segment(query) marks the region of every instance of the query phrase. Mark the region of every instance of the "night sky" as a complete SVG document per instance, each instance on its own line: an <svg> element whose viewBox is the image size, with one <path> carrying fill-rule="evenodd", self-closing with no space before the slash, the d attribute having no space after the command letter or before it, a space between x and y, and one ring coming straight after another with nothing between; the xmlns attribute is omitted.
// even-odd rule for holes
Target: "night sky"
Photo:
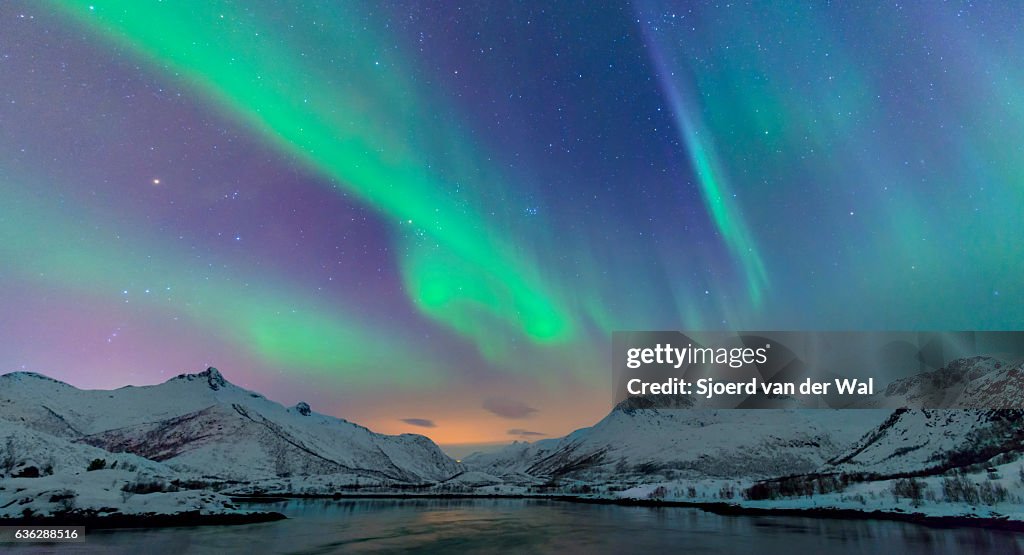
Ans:
<svg viewBox="0 0 1024 555"><path fill-rule="evenodd" d="M299 401L386 433L421 432L444 444L506 441L560 435L601 418L611 405L610 333L618 329L1021 329L1024 316L1024 11L1009 4L938 3L830 6L819 3L636 3L600 8L589 2L530 3L492 2L459 8L452 2L94 2L4 2L0 10L0 372L31 369L88 389L150 384L216 364L229 380L289 405Z"/></svg>

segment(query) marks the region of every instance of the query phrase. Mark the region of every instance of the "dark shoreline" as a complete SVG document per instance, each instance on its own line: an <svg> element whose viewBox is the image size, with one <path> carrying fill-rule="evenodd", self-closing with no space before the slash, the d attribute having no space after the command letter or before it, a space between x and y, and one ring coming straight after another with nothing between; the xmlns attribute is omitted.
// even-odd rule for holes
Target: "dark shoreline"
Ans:
<svg viewBox="0 0 1024 555"><path fill-rule="evenodd" d="M545 500L562 502L659 508L692 508L724 516L789 516L849 520L883 520L905 522L936 528L978 528L1018 532L1024 532L1024 521L1016 521L1003 518L956 516L930 516L925 514L874 510L807 508L808 509L750 507L724 502L700 502L618 498L579 497L568 495L475 494L416 494L366 493L355 494L321 495L317 494L229 496L233 501L243 503L268 503L299 499L345 500L372 499L501 499Z"/></svg>
<svg viewBox="0 0 1024 555"><path fill-rule="evenodd" d="M275 512L229 513L225 514L200 514L197 510L173 514L147 514L137 515L115 514L99 515L95 514L75 515L60 515L45 517L0 518L0 526L84 526L87 530L123 528L155 528L180 527L237 525L276 521L286 519L285 515Z"/></svg>

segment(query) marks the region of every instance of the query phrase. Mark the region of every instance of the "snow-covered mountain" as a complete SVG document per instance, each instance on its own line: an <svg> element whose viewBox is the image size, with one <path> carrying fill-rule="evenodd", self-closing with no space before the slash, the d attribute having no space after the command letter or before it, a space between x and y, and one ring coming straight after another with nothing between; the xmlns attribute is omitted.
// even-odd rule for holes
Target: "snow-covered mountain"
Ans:
<svg viewBox="0 0 1024 555"><path fill-rule="evenodd" d="M630 480L642 476L720 477L757 479L818 472L853 472L884 475L916 473L977 463L1000 453L1023 448L1024 422L1016 410L991 410L991 407L1020 407L1024 398L1024 363L1007 357L978 356L954 360L941 369L895 381L854 408L839 410L802 408L712 410L683 397L630 397L593 427L581 429L563 438L515 444L496 452L472 455L464 460L470 468L500 476L565 477L586 480ZM921 410L921 406L957 406L960 410ZM793 404L791 399L781 399L780 405Z"/></svg>
<svg viewBox="0 0 1024 555"><path fill-rule="evenodd" d="M18 372L0 376L0 419L32 431L37 436L75 445L74 450L89 446L113 453L131 453L166 466L178 472L225 479L248 480L291 475L338 474L412 483L447 479L463 469L426 437L408 433L396 436L380 435L356 424L312 411L304 402L288 408L228 382L214 367L200 373L180 375L160 385L103 390L83 390L38 374Z"/></svg>
<svg viewBox="0 0 1024 555"><path fill-rule="evenodd" d="M928 474L985 462L1000 454L1024 451L1024 411L1007 409L995 410L949 409L898 409L884 422L864 436L845 453L828 462L820 471L824 473L849 473L888 476L907 474Z"/></svg>
<svg viewBox="0 0 1024 555"><path fill-rule="evenodd" d="M896 380L886 386L883 391L860 402L857 406L865 408L932 408L939 407L952 408L995 409L1020 407L1024 398L1024 362L1014 357L974 356L951 361L943 368Z"/></svg>
<svg viewBox="0 0 1024 555"><path fill-rule="evenodd" d="M1024 450L1024 412L1020 408L1024 399L1024 362L1012 357L975 356L953 360L941 369L894 381L884 391L866 400L862 405L874 407L900 407L884 422L868 432L846 452L830 461L819 470L824 473L841 472L889 476L905 474L927 474L984 462L998 455ZM926 409L935 406L952 407L945 409Z"/></svg>
<svg viewBox="0 0 1024 555"><path fill-rule="evenodd" d="M471 468L501 476L521 474L538 477L563 477L585 480L627 480L632 476L668 476L748 478L763 478L811 471L843 452L867 430L882 422L887 415L886 411L739 409L720 410L696 409L637 408L634 400L619 405L606 417L592 427L578 430L563 438L545 440L531 444L516 443L500 451L468 457L464 462Z"/></svg>
<svg viewBox="0 0 1024 555"><path fill-rule="evenodd" d="M61 466L78 469L106 453L136 456L123 462L153 475L175 475L253 483L285 477L321 477L326 485L364 482L416 484L448 482L467 470L524 486L557 478L597 483L644 482L660 479L764 479L803 474L848 473L882 476L929 473L982 462L999 454L1024 450L1024 416L1021 410L827 409L714 409L695 407L686 399L630 398L593 426L576 431L563 438L513 444L501 450L467 457L464 464L454 462L426 437L410 434L388 437L338 418L315 413L304 402L288 408L228 382L214 367L198 374L183 374L159 385L104 391L82 390L34 373L14 373L0 376L0 433L17 438L13 449L22 455L19 468ZM989 357L973 357L952 361L946 368L895 382L885 389L888 402L911 407L920 402L982 403L1003 406L1020 404L1022 364Z"/></svg>

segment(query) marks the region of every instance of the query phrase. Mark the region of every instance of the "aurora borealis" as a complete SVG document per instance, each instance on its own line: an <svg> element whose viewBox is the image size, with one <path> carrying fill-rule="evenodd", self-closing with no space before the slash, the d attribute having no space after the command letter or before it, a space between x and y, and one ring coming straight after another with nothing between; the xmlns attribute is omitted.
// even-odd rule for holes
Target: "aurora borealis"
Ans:
<svg viewBox="0 0 1024 555"><path fill-rule="evenodd" d="M720 4L643 1L598 9L585 3L458 5L451 3L183 3L99 1L0 4L0 307L0 371L34 370L85 388L152 383L214 363L234 382L289 404L299 401L385 432L420 431L443 443L498 441L565 433L602 416L610 403L610 334L619 329L1019 329L1024 321L1024 217L1024 15L1010 6L961 4L829 6L807 3ZM485 408L486 404L521 407L517 417Z"/></svg>

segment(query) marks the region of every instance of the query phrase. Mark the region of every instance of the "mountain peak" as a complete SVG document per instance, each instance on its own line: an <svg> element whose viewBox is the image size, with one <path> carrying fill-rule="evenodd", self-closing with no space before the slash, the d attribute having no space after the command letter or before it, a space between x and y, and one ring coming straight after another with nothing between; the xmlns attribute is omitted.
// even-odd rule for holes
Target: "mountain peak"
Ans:
<svg viewBox="0 0 1024 555"><path fill-rule="evenodd" d="M613 408L613 412L618 411L631 415L638 410L655 409L685 409L694 408L694 402L692 398L682 395L631 395L619 403Z"/></svg>
<svg viewBox="0 0 1024 555"><path fill-rule="evenodd" d="M207 368L207 370L201 373L200 376L205 376L211 389L216 390L227 385L227 382L217 368L211 366Z"/></svg>
<svg viewBox="0 0 1024 555"><path fill-rule="evenodd" d="M69 385L64 382L36 372L28 371L17 371L4 374L0 377L17 380L29 379L33 379L56 383L62 385Z"/></svg>
<svg viewBox="0 0 1024 555"><path fill-rule="evenodd" d="M211 366L204 371L193 374L186 373L178 375L175 379L180 379L188 381L201 380L205 380L210 389L216 391L228 385L229 384L217 368Z"/></svg>
<svg viewBox="0 0 1024 555"><path fill-rule="evenodd" d="M312 412L309 404L305 402L299 402L294 407L298 413L304 416L309 416Z"/></svg>

